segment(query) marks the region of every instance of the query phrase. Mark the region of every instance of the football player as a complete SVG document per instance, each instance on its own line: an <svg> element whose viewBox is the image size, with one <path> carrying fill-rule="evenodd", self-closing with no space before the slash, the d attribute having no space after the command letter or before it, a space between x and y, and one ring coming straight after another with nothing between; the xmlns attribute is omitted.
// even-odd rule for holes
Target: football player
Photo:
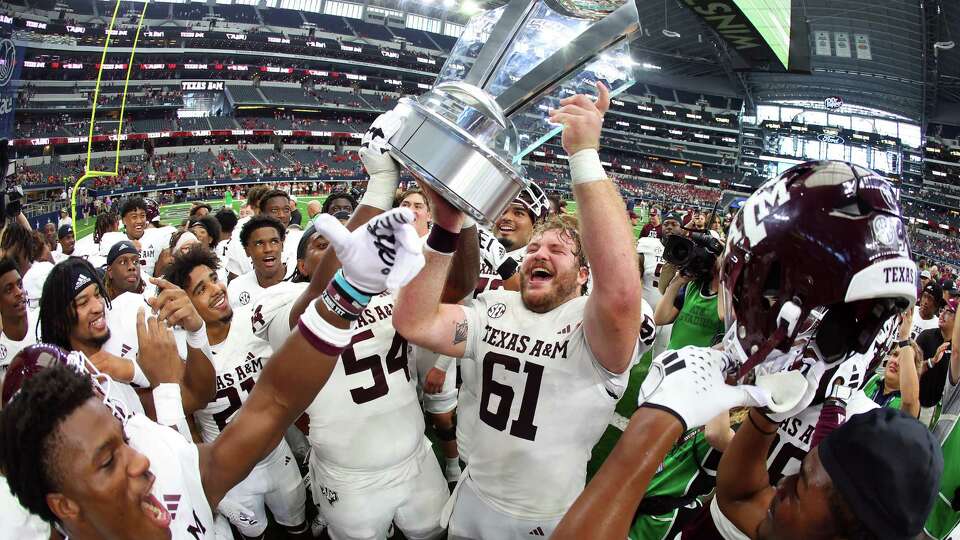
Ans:
<svg viewBox="0 0 960 540"><path fill-rule="evenodd" d="M663 258L664 245L662 238L642 236L638 239L636 247L639 259L638 267L643 281L643 298L655 310L662 296L660 289L661 273L666 263ZM665 350L670 339L672 324L657 326L657 337L651 352L654 358ZM663 221L661 226L663 238L673 234L683 234L680 215L673 213L668 213Z"/></svg>
<svg viewBox="0 0 960 540"><path fill-rule="evenodd" d="M26 294L20 274L15 261L7 256L0 260L0 325L0 377L17 353L22 349L36 342L37 311L28 309Z"/></svg>
<svg viewBox="0 0 960 540"><path fill-rule="evenodd" d="M455 491L449 523L450 537L507 539L549 535L583 487L590 450L602 434L627 381L630 369L652 342L655 335L641 336L644 312L631 227L615 184L607 179L597 153L603 116L609 105L609 92L601 85L596 103L583 94L564 99L550 120L565 125L561 141L570 158L573 190L582 220L579 228L571 218L551 217L532 233L521 267L521 291L491 291L480 295L471 306L441 303L441 284L449 269L463 215L441 199L434 198L434 226L427 241L425 270L398 293L393 322L399 333L417 345L448 356L473 359L477 364L479 405L467 469ZM588 277L588 256L595 277L591 295L582 296Z"/></svg>
<svg viewBox="0 0 960 540"><path fill-rule="evenodd" d="M358 321L348 345L325 385L307 409L312 450L309 464L313 496L334 538L367 539L384 538L392 522L410 539L436 538L441 534L440 512L449 495L446 482L424 434L424 421L411 373L415 373L404 338L394 330L392 322L393 293L386 293L372 297L365 309L357 313ZM360 154L370 177L368 188L347 226L356 235L379 223L383 217L374 217L362 228L363 221L392 207L400 168L382 149L394 126L391 113L380 116L365 136ZM255 333L270 340L271 344L283 343L291 333L305 299L318 298L317 284L337 272L337 259L324 257L324 262L314 268L312 282L299 284L284 295L274 294L253 312ZM452 281L448 295L462 297L473 290L476 269L472 280ZM328 223L340 223L334 215L322 214L315 219L315 224ZM336 248L345 231L336 237L323 234ZM461 278L467 271L451 272L451 277ZM465 242L477 242L471 235L464 234ZM403 211L416 216L409 208L400 208L391 212ZM311 271L305 263L302 273Z"/></svg>
<svg viewBox="0 0 960 540"><path fill-rule="evenodd" d="M108 299L112 301L122 294L129 292L140 294L144 292L145 286L140 270L140 254L135 245L129 241L119 241L111 247L107 256L106 269L104 276L104 284Z"/></svg>
<svg viewBox="0 0 960 540"><path fill-rule="evenodd" d="M120 208L120 217L125 229L126 240L133 242L137 247L140 253L141 270L146 277L153 277L157 258L164 247L162 235L155 233L156 229L148 228L147 213L148 208L144 199L137 196L131 196L124 201ZM123 239L121 236L111 241L101 240L101 251L108 252L114 243Z"/></svg>
<svg viewBox="0 0 960 540"><path fill-rule="evenodd" d="M259 299L266 289L281 282L285 277L293 272L295 266L285 264L282 259L286 230L283 224L275 218L261 214L253 217L243 226L239 239L252 263L254 269L236 278L228 284L228 298L234 310L245 308L249 310L258 303Z"/></svg>
<svg viewBox="0 0 960 540"><path fill-rule="evenodd" d="M239 239L242 228L252 217L260 214L259 202L262 197L270 188L265 185L255 185L247 190L247 203L241 210L245 209L252 214L247 216L241 215L235 226L231 240L227 248L227 256L224 265L228 273L228 279L232 280L237 277L253 270L252 263Z"/></svg>
<svg viewBox="0 0 960 540"><path fill-rule="evenodd" d="M197 244L186 253L175 256L164 277L168 281L187 292L193 306L203 321L213 357L212 361L216 372L217 392L213 400L194 413L203 441L212 443L231 421L254 387L272 352L269 344L255 336L244 319L234 324L232 309L227 299L226 284L218 278L218 262L213 252ZM269 507L274 519L293 537L304 536L309 533L305 518L305 491L298 467L286 442L282 438L278 445L256 465L248 477L228 492L226 497L252 512L253 522L246 520L233 523L246 538L260 538L267 526L265 507Z"/></svg>
<svg viewBox="0 0 960 540"><path fill-rule="evenodd" d="M79 256L80 254L75 252L76 242L72 225L66 224L60 226L57 233L58 239L58 246L52 254L55 264L71 256Z"/></svg>
<svg viewBox="0 0 960 540"><path fill-rule="evenodd" d="M282 262L291 267L295 265L295 260L296 251L302 231L299 226L291 227L292 212L291 207L292 200L287 192L274 189L264 194L259 203L260 214L275 217L286 229Z"/></svg>
<svg viewBox="0 0 960 540"><path fill-rule="evenodd" d="M771 487L770 449L791 429L810 446L816 445L818 426L802 431L788 425L816 399L850 397L863 380L859 362L870 362L869 350L889 320L916 301L916 267L909 257L909 248L894 191L887 181L865 169L840 162L812 162L796 166L761 186L746 202L732 225L723 259L722 286L728 330L722 350L693 347L668 352L656 359L641 391L641 408L635 413L619 443L564 520L557 537L574 538L589 530L591 538L622 538L655 470L680 434L736 404L755 402L719 463L716 495L699 523L698 533L729 538L849 538L864 534L903 537L916 536L933 502L942 459L920 423L887 409L859 414L825 436L817 449L794 456L775 451L772 458L784 463L796 456L799 473L791 474L788 465L781 465L787 476ZM761 398L748 388L723 385L726 374L742 376L757 366L758 373L782 382ZM870 464L870 478L852 470L849 455ZM896 479L889 489L875 490L877 476ZM885 441L881 444L859 445L857 441ZM790 377L802 381L790 391ZM822 376L829 368L841 376ZM910 326L900 325L901 338ZM784 400L783 393L802 397ZM797 227L807 228L806 234L797 234Z"/></svg>
<svg viewBox="0 0 960 540"><path fill-rule="evenodd" d="M398 208L350 236L346 231L321 229L323 235L340 241L334 244L344 262L339 285L331 285L322 302L315 302L305 311L292 335L272 358L241 411L213 443L193 446L176 433L135 415L124 425L92 390L89 379L67 369L47 369L28 380L0 414L0 436L6 442L0 450L0 467L7 474L11 489L26 509L61 527L71 538L82 540L97 538L206 538L212 523L212 508L216 508L229 490L249 474L253 467L277 445L284 431L304 410L330 375L342 350L351 343L353 315L364 308L369 298L390 286L402 286L423 267L423 258L413 230L406 225L414 219L408 210ZM153 431L147 439L140 436L139 430ZM154 328L162 324L151 318Z"/></svg>
<svg viewBox="0 0 960 540"><path fill-rule="evenodd" d="M110 375L115 381L133 384L141 389L154 386L144 372L149 368L141 365L138 359L142 352L136 319L141 310L157 310L160 317L172 327L180 325L187 331L177 356L184 360L182 377L184 408L189 412L199 409L213 399L215 391L215 378L202 322L183 290L168 283L160 283L160 294L147 300L143 296L131 293L122 294L113 301L108 300L105 288L95 269L86 260L71 258L54 267L45 283L39 311L41 340L68 350L81 351L101 371ZM128 384L118 384L136 413L143 413L132 387ZM146 408L152 407L147 394Z"/></svg>

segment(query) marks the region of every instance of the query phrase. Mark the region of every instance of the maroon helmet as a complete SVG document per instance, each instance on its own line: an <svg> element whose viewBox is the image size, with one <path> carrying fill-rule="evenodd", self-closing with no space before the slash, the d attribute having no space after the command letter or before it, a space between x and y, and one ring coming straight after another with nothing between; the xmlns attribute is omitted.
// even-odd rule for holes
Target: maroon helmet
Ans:
<svg viewBox="0 0 960 540"><path fill-rule="evenodd" d="M545 218L551 206L543 189L532 180L528 187L521 191L512 202L511 204L518 204L524 207L531 215L531 220L535 223Z"/></svg>
<svg viewBox="0 0 960 540"><path fill-rule="evenodd" d="M58 364L66 366L78 372L89 376L96 392L102 397L104 402L121 422L130 416L129 408L116 394L112 389L113 381L108 375L99 371L82 352L76 351L68 352L56 345L44 343L37 343L21 349L8 366L0 381L0 408L4 407L20 390L26 381L43 370Z"/></svg>
<svg viewBox="0 0 960 540"><path fill-rule="evenodd" d="M68 365L68 353L58 346L44 343L37 343L21 350L15 356L5 371L0 388L0 407L5 406L9 401L20 389L24 382L40 371L57 364Z"/></svg>
<svg viewBox="0 0 960 540"><path fill-rule="evenodd" d="M744 204L731 225L721 271L722 289L728 332L727 343L742 363L741 377L776 350L787 352L814 309L824 314L812 339L823 359L832 364L854 352L865 353L886 321L916 301L917 268L909 255L909 246L895 190L885 179L864 168L844 162L824 161L799 164L761 186Z"/></svg>
<svg viewBox="0 0 960 540"><path fill-rule="evenodd" d="M144 202L146 207L146 217L148 222L151 223L159 219L160 213L160 207L156 200L149 198L144 198Z"/></svg>

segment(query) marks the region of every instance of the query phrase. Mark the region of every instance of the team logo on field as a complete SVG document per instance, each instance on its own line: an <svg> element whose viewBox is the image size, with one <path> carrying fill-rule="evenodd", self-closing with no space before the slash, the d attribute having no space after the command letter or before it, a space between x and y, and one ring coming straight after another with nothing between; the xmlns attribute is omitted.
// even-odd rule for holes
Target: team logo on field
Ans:
<svg viewBox="0 0 960 540"><path fill-rule="evenodd" d="M499 318L505 314L506 308L505 303L497 303L490 307L487 313L489 317L494 319Z"/></svg>
<svg viewBox="0 0 960 540"><path fill-rule="evenodd" d="M239 301L241 305L247 305L250 301L250 296L248 292L244 291L239 296Z"/></svg>

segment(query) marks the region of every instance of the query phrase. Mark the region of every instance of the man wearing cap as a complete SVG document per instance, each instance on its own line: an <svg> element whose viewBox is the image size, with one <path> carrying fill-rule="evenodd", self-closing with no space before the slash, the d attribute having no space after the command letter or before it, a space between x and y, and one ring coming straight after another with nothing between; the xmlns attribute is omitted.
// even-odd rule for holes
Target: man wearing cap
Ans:
<svg viewBox="0 0 960 540"><path fill-rule="evenodd" d="M52 252L54 263L58 263L75 254L75 246L76 242L74 232L72 226L68 224L64 224L59 227L58 234L58 248Z"/></svg>
<svg viewBox="0 0 960 540"><path fill-rule="evenodd" d="M943 298L944 302L951 298L955 298L960 296L960 289L957 288L955 280L948 280L943 282L942 289L943 287Z"/></svg>
<svg viewBox="0 0 960 540"><path fill-rule="evenodd" d="M929 269L925 269L920 272L920 285L921 291L925 287L930 280L931 276Z"/></svg>
<svg viewBox="0 0 960 540"><path fill-rule="evenodd" d="M947 375L944 380L940 415L932 430L934 436L941 446L945 462L944 473L940 480L938 496L924 526L924 533L930 538L943 539L956 537L952 532L960 527L960 465L960 435L955 430L957 419L960 414L960 324L955 316L951 314L952 322L950 333L950 352L949 361L943 361L938 364L947 364ZM944 312L955 313L958 303L956 299L950 299Z"/></svg>
<svg viewBox="0 0 960 540"><path fill-rule="evenodd" d="M945 302L944 296L941 287L935 281L929 281L921 291L920 300L914 308L913 321L913 328L911 332L911 339L916 339L922 331L938 327L938 314Z"/></svg>
<svg viewBox="0 0 960 540"><path fill-rule="evenodd" d="M951 341L951 335L955 322L957 309L960 304L956 299L951 299L942 310L938 319L938 327L922 331L916 340L923 354L924 361L920 381L920 399L922 407L934 407L939 404L943 394L948 367L947 362L940 362L944 359L949 360Z"/></svg>
<svg viewBox="0 0 960 540"><path fill-rule="evenodd" d="M72 226L72 220L66 209L61 209L59 212L58 228L65 225Z"/></svg>
<svg viewBox="0 0 960 540"><path fill-rule="evenodd" d="M104 279L104 284L108 297L112 301L122 294L128 292L143 294L145 287L145 283L141 275L139 262L140 254L135 245L129 241L122 241L113 245L108 253Z"/></svg>
<svg viewBox="0 0 960 540"><path fill-rule="evenodd" d="M651 207L649 211L649 221L641 230L640 237L651 237L658 238L662 235L660 215L659 210L655 207Z"/></svg>

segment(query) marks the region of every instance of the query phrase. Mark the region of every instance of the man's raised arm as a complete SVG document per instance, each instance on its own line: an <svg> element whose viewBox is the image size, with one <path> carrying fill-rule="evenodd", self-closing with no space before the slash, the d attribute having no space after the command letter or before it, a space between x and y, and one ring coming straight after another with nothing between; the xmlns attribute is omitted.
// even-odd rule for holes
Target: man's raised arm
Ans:
<svg viewBox="0 0 960 540"><path fill-rule="evenodd" d="M411 279L423 266L419 241L412 226L413 214L407 208L393 209L374 220L368 226L349 233L333 216L324 215L317 223L318 232L329 239L343 265L318 298L305 310L292 334L268 362L251 394L235 418L212 444L200 446L200 465L202 480L209 503L215 509L227 491L246 477L255 465L278 444L285 430L309 405L326 382L342 350L350 343L352 336L351 326L371 298L389 287L399 287ZM391 256L379 257L382 250L389 251Z"/></svg>
<svg viewBox="0 0 960 540"><path fill-rule="evenodd" d="M551 111L551 122L563 124L562 144L569 157L573 190L577 206L583 245L593 278L593 289L587 302L584 324L587 340L595 357L610 372L621 373L629 368L633 351L636 346L642 321L642 282L638 270L634 238L624 203L616 185L605 175L598 153L603 117L609 106L609 91L599 82L596 103L584 95L571 96L561 101L561 108Z"/></svg>
<svg viewBox="0 0 960 540"><path fill-rule="evenodd" d="M418 275L398 292L392 318L396 331L411 343L446 356L461 357L465 355L468 327L468 322L463 308L459 305L442 303L441 299L444 286L451 268L451 262L459 241L463 215L440 197L428 190L432 203L434 223L424 248L425 266Z"/></svg>

